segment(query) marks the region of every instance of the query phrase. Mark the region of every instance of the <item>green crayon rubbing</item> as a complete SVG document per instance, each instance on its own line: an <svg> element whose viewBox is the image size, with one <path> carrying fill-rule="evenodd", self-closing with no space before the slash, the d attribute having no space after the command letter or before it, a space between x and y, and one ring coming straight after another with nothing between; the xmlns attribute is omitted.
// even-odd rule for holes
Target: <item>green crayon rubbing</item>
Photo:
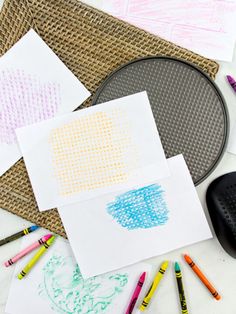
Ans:
<svg viewBox="0 0 236 314"><path fill-rule="evenodd" d="M109 313L109 308L111 305L123 291L128 282L128 273L119 273L111 275L106 275L93 277L83 281L79 268L75 263L71 257L64 257L60 255L53 255L45 265L43 269L43 278L42 282L39 286L39 295L49 301L51 307L56 313L63 314L98 314Z"/></svg>

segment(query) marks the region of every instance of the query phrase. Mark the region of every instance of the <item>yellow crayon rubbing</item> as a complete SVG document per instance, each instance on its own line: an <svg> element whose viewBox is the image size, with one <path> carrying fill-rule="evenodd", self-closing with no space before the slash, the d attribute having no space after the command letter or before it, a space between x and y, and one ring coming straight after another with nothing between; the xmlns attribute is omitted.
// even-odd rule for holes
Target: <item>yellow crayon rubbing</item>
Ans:
<svg viewBox="0 0 236 314"><path fill-rule="evenodd" d="M161 266L153 281L151 286L149 289L149 290L144 298L142 303L139 308L142 311L146 310L147 307L155 292L160 282L164 275L166 270L168 267L168 261L164 261Z"/></svg>
<svg viewBox="0 0 236 314"><path fill-rule="evenodd" d="M80 118L67 123L51 131L49 142L52 150L52 159L54 167L54 173L59 183L59 193L64 196L117 184L124 182L128 179L131 169L135 167L138 158L135 146L132 142L130 129L125 112L117 109L108 113L104 112L97 112Z"/></svg>

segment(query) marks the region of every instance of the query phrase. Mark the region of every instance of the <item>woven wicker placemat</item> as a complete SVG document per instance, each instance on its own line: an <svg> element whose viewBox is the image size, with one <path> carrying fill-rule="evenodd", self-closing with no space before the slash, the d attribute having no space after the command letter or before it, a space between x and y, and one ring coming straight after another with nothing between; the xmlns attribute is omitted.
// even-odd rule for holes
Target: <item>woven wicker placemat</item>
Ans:
<svg viewBox="0 0 236 314"><path fill-rule="evenodd" d="M88 6L77 0L5 0L0 16L0 55L2 55L32 27L33 27L61 59L93 94L99 85L109 73L122 64L135 58L152 55L165 55L187 60L198 66L214 79L218 69L218 63L198 55L119 20ZM25 167L22 159L0 178L0 207L63 236L66 236L62 223L56 209L46 212L40 213L37 207ZM91 102L90 98L83 106L89 106Z"/></svg>

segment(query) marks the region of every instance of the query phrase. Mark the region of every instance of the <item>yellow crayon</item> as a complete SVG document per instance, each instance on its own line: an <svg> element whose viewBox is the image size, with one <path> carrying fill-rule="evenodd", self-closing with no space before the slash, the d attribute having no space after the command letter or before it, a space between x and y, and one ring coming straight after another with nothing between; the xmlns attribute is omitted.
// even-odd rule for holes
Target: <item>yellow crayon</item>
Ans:
<svg viewBox="0 0 236 314"><path fill-rule="evenodd" d="M20 280L25 277L27 273L29 273L32 268L46 251L48 249L55 239L55 236L52 236L49 240L45 242L42 246L36 253L26 266L24 268L17 276Z"/></svg>
<svg viewBox="0 0 236 314"><path fill-rule="evenodd" d="M149 290L144 298L142 303L139 308L142 311L144 311L147 307L150 301L154 294L156 289L164 275L166 270L168 266L168 261L164 261L161 266L153 281L151 286L150 286Z"/></svg>

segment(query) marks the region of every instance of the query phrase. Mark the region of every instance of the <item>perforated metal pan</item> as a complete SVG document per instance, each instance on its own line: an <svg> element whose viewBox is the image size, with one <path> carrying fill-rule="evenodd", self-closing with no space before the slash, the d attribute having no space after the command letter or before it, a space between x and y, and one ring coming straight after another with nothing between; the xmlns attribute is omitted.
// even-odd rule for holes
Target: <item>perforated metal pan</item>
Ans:
<svg viewBox="0 0 236 314"><path fill-rule="evenodd" d="M192 64L182 60L163 56L147 57L135 60L124 65L108 76L97 91L93 99L93 105L142 91L146 89L165 152L167 158L180 153L183 154L190 170L193 180L196 185L203 181L213 170L218 163L225 149L228 136L229 122L225 101L220 91L212 79L201 70Z"/></svg>

